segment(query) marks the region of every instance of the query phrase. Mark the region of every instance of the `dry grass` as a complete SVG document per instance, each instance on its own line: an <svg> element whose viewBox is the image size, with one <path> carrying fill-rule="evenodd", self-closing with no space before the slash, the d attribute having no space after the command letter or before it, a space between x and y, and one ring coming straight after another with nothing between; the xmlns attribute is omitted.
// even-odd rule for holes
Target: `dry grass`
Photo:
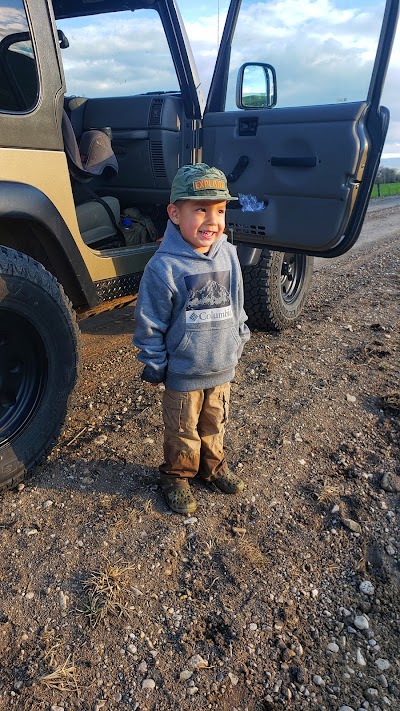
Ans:
<svg viewBox="0 0 400 711"><path fill-rule="evenodd" d="M108 616L116 616L129 615L128 609L128 603L126 599L129 592L129 572L135 568L129 565L119 563L115 564L107 563L105 569L93 572L90 577L85 581L84 586L87 593L87 598L83 606L83 610L78 610L87 617L91 626L94 627Z"/></svg>
<svg viewBox="0 0 400 711"><path fill-rule="evenodd" d="M391 410L395 412L400 412L400 391L394 391L394 392L383 395L381 399L383 407Z"/></svg>
<svg viewBox="0 0 400 711"><path fill-rule="evenodd" d="M247 539L241 539L238 543L238 549L242 557L246 563L251 565L254 569L258 569L264 566L267 562L265 557L262 552L258 546Z"/></svg>
<svg viewBox="0 0 400 711"><path fill-rule="evenodd" d="M76 670L73 658L70 653L63 663L57 664L55 657L55 651L58 645L56 645L47 652L44 658L48 665L51 671L46 674L42 675L39 679L40 682L50 689L58 691L69 691L73 689L78 691L78 688L76 674Z"/></svg>
<svg viewBox="0 0 400 711"><path fill-rule="evenodd" d="M329 505L332 504L337 503L340 497L340 490L339 486L329 481L325 480L323 485L317 495L317 500L319 504Z"/></svg>

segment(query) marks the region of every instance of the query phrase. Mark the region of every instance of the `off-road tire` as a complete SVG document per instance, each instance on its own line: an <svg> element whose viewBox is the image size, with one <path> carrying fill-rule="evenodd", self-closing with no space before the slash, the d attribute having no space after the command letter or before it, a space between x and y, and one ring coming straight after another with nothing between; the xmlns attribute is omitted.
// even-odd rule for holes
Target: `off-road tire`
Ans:
<svg viewBox="0 0 400 711"><path fill-rule="evenodd" d="M40 264L28 256L9 248L0 247L0 490L13 486L22 480L26 472L41 460L54 446L64 422L69 399L77 380L80 360L79 333L73 309L62 288L55 278Z"/></svg>
<svg viewBox="0 0 400 711"><path fill-rule="evenodd" d="M249 327L262 330L280 331L292 325L298 318L303 310L310 284L313 268L313 257L297 254L271 251L265 248L262 253L258 263L253 266L244 267L243 272L245 303L245 309L249 319Z"/></svg>

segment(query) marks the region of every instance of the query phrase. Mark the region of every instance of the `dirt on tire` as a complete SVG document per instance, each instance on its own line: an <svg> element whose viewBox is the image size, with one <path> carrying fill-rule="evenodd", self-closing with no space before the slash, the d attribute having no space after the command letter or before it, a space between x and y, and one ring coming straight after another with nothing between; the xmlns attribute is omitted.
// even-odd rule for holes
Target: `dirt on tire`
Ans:
<svg viewBox="0 0 400 711"><path fill-rule="evenodd" d="M400 592L399 337L400 207L395 205L387 211L369 213L364 230L380 236L337 260L317 263L305 312L296 327L278 335L254 331L242 357L232 388L231 417L225 440L230 467L247 481L244 493L234 497L215 493L193 481L198 510L187 518L169 513L158 487L158 466L162 459L161 391L140 381L141 366L131 345L134 307L83 321L83 371L61 439L48 459L22 485L2 495L0 512L2 574L0 584L0 709L64 711L204 709L247 711L283 709L331 711L347 708L400 709Z"/></svg>

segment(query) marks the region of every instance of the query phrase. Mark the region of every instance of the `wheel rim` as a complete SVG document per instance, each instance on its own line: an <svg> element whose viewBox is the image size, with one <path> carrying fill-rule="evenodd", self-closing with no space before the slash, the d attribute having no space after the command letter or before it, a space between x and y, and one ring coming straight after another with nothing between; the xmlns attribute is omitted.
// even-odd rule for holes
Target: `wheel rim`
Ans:
<svg viewBox="0 0 400 711"><path fill-rule="evenodd" d="M284 303L289 304L294 302L297 298L303 284L306 264L306 259L305 255L289 253L285 253L283 257L281 272L281 296Z"/></svg>
<svg viewBox="0 0 400 711"><path fill-rule="evenodd" d="M44 345L37 331L26 318L13 312L4 310L0 314L0 445L12 441L30 420L39 403L47 377L47 364Z"/></svg>

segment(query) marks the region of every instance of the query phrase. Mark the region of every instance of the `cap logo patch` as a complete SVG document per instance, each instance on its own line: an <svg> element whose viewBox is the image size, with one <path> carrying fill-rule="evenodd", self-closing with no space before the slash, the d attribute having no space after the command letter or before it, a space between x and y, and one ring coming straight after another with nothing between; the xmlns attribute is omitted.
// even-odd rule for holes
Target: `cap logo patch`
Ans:
<svg viewBox="0 0 400 711"><path fill-rule="evenodd" d="M226 184L224 180L214 179L211 180L207 179L202 180L197 180L193 182L193 188L195 191L209 189L219 189L226 190Z"/></svg>

